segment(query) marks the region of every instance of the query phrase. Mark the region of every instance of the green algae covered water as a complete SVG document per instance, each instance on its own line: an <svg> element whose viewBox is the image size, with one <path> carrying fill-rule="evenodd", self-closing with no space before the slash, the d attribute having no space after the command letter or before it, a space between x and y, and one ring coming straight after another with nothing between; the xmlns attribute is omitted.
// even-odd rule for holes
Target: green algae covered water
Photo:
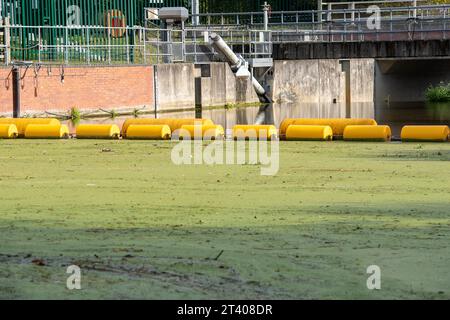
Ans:
<svg viewBox="0 0 450 320"><path fill-rule="evenodd" d="M447 242L450 236L450 143L431 144L399 143L292 142L280 144L280 171L276 176L262 177L259 165L229 166L175 166L170 160L172 142L122 141L34 140L0 141L0 295L0 299L87 299L101 298L122 299L133 298L156 299L178 298L195 299L325 299L450 299L450 255ZM382 291L367 290L367 266L378 265L382 273ZM66 289L67 269L72 264L82 268L81 291Z"/></svg>

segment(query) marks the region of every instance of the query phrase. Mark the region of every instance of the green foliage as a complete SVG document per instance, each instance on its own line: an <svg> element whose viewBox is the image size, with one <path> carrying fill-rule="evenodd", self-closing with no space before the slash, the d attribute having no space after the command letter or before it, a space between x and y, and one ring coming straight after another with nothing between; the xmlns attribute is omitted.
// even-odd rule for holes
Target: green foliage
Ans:
<svg viewBox="0 0 450 320"><path fill-rule="evenodd" d="M247 1L225 0L202 0L200 2L201 12L248 12L253 11L260 12L265 1L269 3L274 11L278 11L285 10L283 11L308 10L317 9L317 0L261 0Z"/></svg>
<svg viewBox="0 0 450 320"><path fill-rule="evenodd" d="M450 2L450 0L429 0L428 3L431 4L449 4Z"/></svg>
<svg viewBox="0 0 450 320"><path fill-rule="evenodd" d="M72 121L77 121L81 119L81 113L76 107L72 107L70 111L70 115L69 116Z"/></svg>
<svg viewBox="0 0 450 320"><path fill-rule="evenodd" d="M446 84L442 82L437 86L432 86L428 87L425 94L427 101L432 102L450 102L450 82Z"/></svg>
<svg viewBox="0 0 450 320"><path fill-rule="evenodd" d="M110 112L111 119L113 119L117 118L118 114L117 111L113 110Z"/></svg>

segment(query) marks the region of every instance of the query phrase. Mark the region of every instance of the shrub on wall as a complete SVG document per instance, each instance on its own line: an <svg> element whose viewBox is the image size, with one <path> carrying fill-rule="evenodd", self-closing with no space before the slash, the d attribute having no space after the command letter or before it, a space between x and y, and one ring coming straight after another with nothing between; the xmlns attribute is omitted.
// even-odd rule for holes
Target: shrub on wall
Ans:
<svg viewBox="0 0 450 320"><path fill-rule="evenodd" d="M426 96L427 101L432 102L450 102L450 82L446 84L442 81L439 85L435 86L431 86L427 89L425 94Z"/></svg>

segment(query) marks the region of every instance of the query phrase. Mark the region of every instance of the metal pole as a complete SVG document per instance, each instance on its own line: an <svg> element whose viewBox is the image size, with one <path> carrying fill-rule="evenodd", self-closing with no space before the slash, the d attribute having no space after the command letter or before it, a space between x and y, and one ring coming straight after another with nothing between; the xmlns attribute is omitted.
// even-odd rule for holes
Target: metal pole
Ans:
<svg viewBox="0 0 450 320"><path fill-rule="evenodd" d="M20 118L20 106L21 102L20 95L20 83L21 79L20 72L20 67L16 66L14 66L12 70L13 84L13 118Z"/></svg>
<svg viewBox="0 0 450 320"><path fill-rule="evenodd" d="M42 46L41 33L42 35L41 28L41 27L38 27L38 62L41 63L41 58Z"/></svg>
<svg viewBox="0 0 450 320"><path fill-rule="evenodd" d="M108 64L110 65L112 64L112 60L111 43L111 26L108 26Z"/></svg>
<svg viewBox="0 0 450 320"><path fill-rule="evenodd" d="M356 7L354 2L349 5L349 9L351 10L351 22L354 23L355 21L355 11Z"/></svg>
<svg viewBox="0 0 450 320"><path fill-rule="evenodd" d="M68 37L69 39L68 33L69 31L67 26L63 28L65 28L65 52L64 50L65 58L65 64L67 65L69 61L69 56L68 49L69 51L69 46Z"/></svg>
<svg viewBox="0 0 450 320"><path fill-rule="evenodd" d="M317 21L320 25L323 22L322 11L323 6L322 1L323 0L318 0L318 14Z"/></svg>
<svg viewBox="0 0 450 320"><path fill-rule="evenodd" d="M266 2L265 1L263 6L264 16L264 30L267 31L268 31L269 19L269 15L270 5Z"/></svg>
<svg viewBox="0 0 450 320"><path fill-rule="evenodd" d="M11 60L11 55L10 36L10 26L9 17L6 17L4 20L4 37L5 53L4 51L5 59L5 64L8 65L10 64Z"/></svg>
<svg viewBox="0 0 450 320"><path fill-rule="evenodd" d="M144 28L145 29L141 29L141 31L143 34L143 42L144 46L143 51L144 58L143 61L144 59L144 64L147 64L147 55L146 44L147 46L146 41L146 29Z"/></svg>
<svg viewBox="0 0 450 320"><path fill-rule="evenodd" d="M196 26L200 25L200 19L199 15L200 11L200 4L199 0L191 0L192 12L192 23L195 27Z"/></svg>
<svg viewBox="0 0 450 320"><path fill-rule="evenodd" d="M413 6L414 8L413 13L413 17L416 18L417 18L417 0L413 0Z"/></svg>

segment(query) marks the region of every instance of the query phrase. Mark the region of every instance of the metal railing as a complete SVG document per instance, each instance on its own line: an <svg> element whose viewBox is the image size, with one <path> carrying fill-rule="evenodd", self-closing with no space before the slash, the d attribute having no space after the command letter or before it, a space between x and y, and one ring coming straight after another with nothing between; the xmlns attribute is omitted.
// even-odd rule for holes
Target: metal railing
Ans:
<svg viewBox="0 0 450 320"><path fill-rule="evenodd" d="M7 46L6 46L4 38L4 32L1 26L0 27L0 63L6 63Z"/></svg>
<svg viewBox="0 0 450 320"><path fill-rule="evenodd" d="M118 64L152 64L170 62L183 61L184 57L183 47L184 39L181 30L148 29L140 27L114 27L92 26L27 26L13 25L9 27L10 33L10 44L11 60L32 61L42 64L51 63L71 65L84 64L90 65L101 64L113 65Z"/></svg>
<svg viewBox="0 0 450 320"><path fill-rule="evenodd" d="M0 18L0 63L2 63L6 64L8 59L8 50L7 52L8 46L7 47L8 40L8 35L6 27L5 28L6 21Z"/></svg>
<svg viewBox="0 0 450 320"><path fill-rule="evenodd" d="M299 42L314 42L385 41L408 40L441 40L450 38L450 4L445 5L439 5L407 7L380 7L378 12L380 25L373 29L368 23L373 23L373 13L359 8L351 9L338 9L330 11L274 12L269 20L269 26L272 33L272 43ZM230 24L218 25L212 24L208 26L202 25L198 28L221 29L235 30L248 27L263 28L262 13L246 13L250 23L242 25L243 14L210 14L205 17L219 17ZM328 16L329 20L319 20L320 15ZM262 18L257 23L256 15ZM236 18L241 25L236 25ZM231 21L225 17L232 18Z"/></svg>
<svg viewBox="0 0 450 320"><path fill-rule="evenodd" d="M271 30L288 29L296 29L305 25L312 24L321 24L330 21L355 21L370 16L374 13L368 10L368 6L361 7L339 8L328 10L292 11L272 11L269 17L268 25ZM245 13L205 13L192 16L197 17L200 23L197 27L202 28L236 28L261 29L264 25L264 12L249 12ZM450 11L450 4L445 4L441 5L399 6L379 6L381 19L385 21L403 19L414 17L429 18L444 17L449 15ZM404 3L412 1L396 1L396 3ZM385 1L381 1L381 3L390 3ZM366 4L372 2L361 2ZM380 3L379 0L373 3Z"/></svg>
<svg viewBox="0 0 450 320"><path fill-rule="evenodd" d="M214 31L220 34L235 52L247 59L271 58L273 44L296 42L335 42L380 41L450 39L450 4L442 5L411 7L392 7L380 8L380 24L378 28L370 29L368 23L371 17L366 11L358 9L347 9L333 10L332 20L322 21L317 20L319 10L290 13L282 13L283 27L277 27L275 18L272 14L270 31L263 31L259 28L249 28L249 26L217 25L190 27L183 30L135 27L75 26L29 26L13 25L4 27L9 33L8 41L0 42L0 57L2 52L9 52L10 60L33 61L41 64L90 65L103 64L107 65L124 64L149 64L183 62L204 63L220 60L220 56L214 51L209 42L209 34ZM296 20L292 22L286 20L288 16ZM220 17L228 14L210 14ZM0 63L7 63L5 59Z"/></svg>
<svg viewBox="0 0 450 320"><path fill-rule="evenodd" d="M273 50L272 31L250 30L230 30L217 28L215 29L202 30L200 29L186 29L185 41L186 53L186 62L201 63L212 61L218 61L222 58L220 56L209 43L209 36L211 32L217 32L236 54L240 55L245 59L270 58L272 57Z"/></svg>
<svg viewBox="0 0 450 320"><path fill-rule="evenodd" d="M333 11L333 19L321 22L317 21L296 24L294 28L286 28L282 30L273 29L273 43L298 42L306 41L313 42L341 42L364 41L388 41L435 40L442 40L450 38L450 5L439 5L441 6L403 7L398 7L380 8L378 14L380 18L378 22L374 20L373 13L368 13L357 9L353 10L342 9Z"/></svg>
<svg viewBox="0 0 450 320"><path fill-rule="evenodd" d="M90 26L22 26L14 25L8 27L10 34L10 45L11 61L31 61L41 64L90 65L149 64L182 62L203 63L219 60L220 56L215 52L209 42L209 35L212 30L188 29L181 30L175 29L152 29L141 27L112 27ZM229 44L235 52L246 58L272 57L272 49L271 32L252 30L221 30L216 30ZM0 49L7 49L4 44Z"/></svg>

